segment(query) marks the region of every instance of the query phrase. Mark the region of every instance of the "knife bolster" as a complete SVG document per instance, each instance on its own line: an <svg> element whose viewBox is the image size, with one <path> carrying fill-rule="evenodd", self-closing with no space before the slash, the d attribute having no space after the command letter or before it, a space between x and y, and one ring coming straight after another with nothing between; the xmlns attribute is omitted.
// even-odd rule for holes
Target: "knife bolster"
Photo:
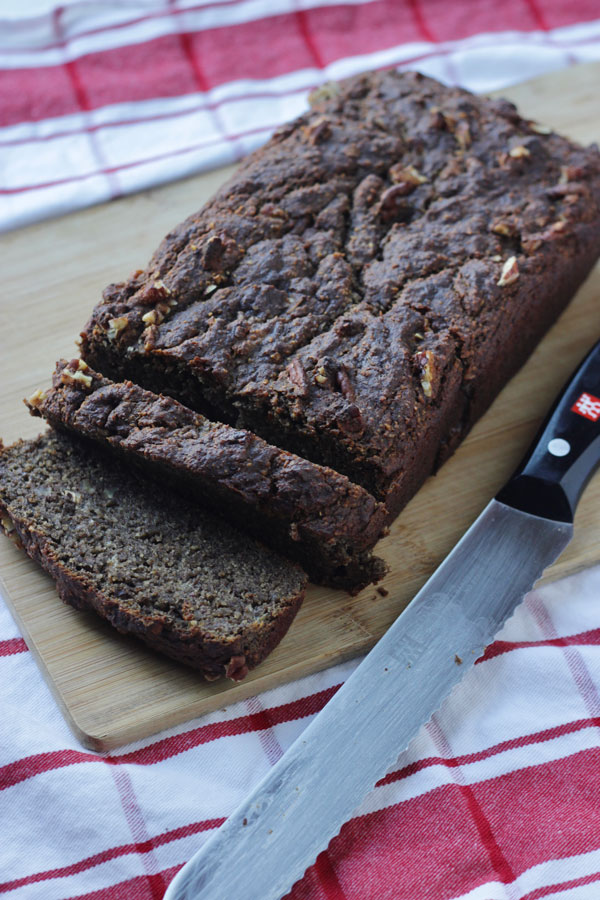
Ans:
<svg viewBox="0 0 600 900"><path fill-rule="evenodd" d="M556 521L572 523L574 511L562 485L529 475L519 474L510 481L496 496L496 500L506 505L532 515Z"/></svg>

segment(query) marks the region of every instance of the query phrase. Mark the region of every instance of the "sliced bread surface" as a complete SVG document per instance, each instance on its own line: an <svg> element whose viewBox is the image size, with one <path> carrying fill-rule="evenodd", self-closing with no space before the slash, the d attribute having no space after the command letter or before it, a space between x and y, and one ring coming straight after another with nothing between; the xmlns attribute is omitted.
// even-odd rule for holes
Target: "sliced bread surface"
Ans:
<svg viewBox="0 0 600 900"><path fill-rule="evenodd" d="M2 529L54 578L61 599L77 608L94 610L119 631L136 636L151 647L180 662L196 668L209 680L225 675L239 681L274 648L286 632L303 599L307 579L301 569L215 517L154 484L149 486L73 438L50 431L32 441L20 441L0 451L0 520Z"/></svg>

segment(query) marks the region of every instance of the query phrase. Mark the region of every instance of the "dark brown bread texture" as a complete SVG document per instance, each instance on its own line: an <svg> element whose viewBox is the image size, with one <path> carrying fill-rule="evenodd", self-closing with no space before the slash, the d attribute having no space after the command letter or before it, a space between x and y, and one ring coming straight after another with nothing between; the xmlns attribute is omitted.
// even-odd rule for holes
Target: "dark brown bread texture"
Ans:
<svg viewBox="0 0 600 900"><path fill-rule="evenodd" d="M51 389L36 392L28 402L31 412L48 420L55 427L66 428L119 452L128 462L143 466L149 474L191 496L302 564L313 580L355 591L385 574L385 564L369 552L385 527L386 507L342 475L274 447L249 432L207 420L171 398L146 391L130 382L114 383L92 370L80 360L58 362Z"/></svg>
<svg viewBox="0 0 600 900"><path fill-rule="evenodd" d="M274 443L347 475L386 503L393 517L426 477L450 454L569 301L600 253L600 155L596 147L585 149L521 117L510 102L477 97L414 73L385 72L363 75L315 92L312 110L278 131L264 148L249 157L229 183L205 207L167 235L146 269L107 289L82 335L82 357L109 376L132 379L257 433Z"/></svg>
<svg viewBox="0 0 600 900"><path fill-rule="evenodd" d="M50 432L33 441L20 441L0 452L0 526L55 579L61 599L79 609L93 609L119 631L136 636L155 649L198 670L209 680L224 675L239 681L271 651L283 637L302 601L306 579L301 570L211 515L154 485L148 487L68 436Z"/></svg>

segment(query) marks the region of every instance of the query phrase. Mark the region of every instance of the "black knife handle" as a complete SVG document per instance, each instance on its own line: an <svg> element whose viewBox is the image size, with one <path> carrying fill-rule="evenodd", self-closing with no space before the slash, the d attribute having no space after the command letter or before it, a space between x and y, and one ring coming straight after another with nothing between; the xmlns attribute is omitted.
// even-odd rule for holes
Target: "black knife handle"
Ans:
<svg viewBox="0 0 600 900"><path fill-rule="evenodd" d="M556 400L529 450L509 481L496 496L497 500L516 509L557 521L572 522L578 501L588 481L600 462L600 340L588 354L566 384Z"/></svg>

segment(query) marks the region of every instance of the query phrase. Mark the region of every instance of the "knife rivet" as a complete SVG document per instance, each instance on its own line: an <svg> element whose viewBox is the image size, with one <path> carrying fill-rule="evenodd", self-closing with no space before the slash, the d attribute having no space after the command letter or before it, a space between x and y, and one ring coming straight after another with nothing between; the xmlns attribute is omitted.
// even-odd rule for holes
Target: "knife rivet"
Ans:
<svg viewBox="0 0 600 900"><path fill-rule="evenodd" d="M555 438L550 441L547 446L547 449L549 453L557 457L562 457L567 455L571 449L569 442L562 438Z"/></svg>

